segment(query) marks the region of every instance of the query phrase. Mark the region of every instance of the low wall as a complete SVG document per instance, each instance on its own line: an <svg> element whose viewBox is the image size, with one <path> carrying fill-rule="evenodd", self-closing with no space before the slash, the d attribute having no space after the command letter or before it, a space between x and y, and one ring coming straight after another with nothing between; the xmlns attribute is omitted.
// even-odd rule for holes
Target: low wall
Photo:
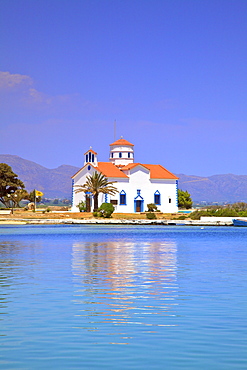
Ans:
<svg viewBox="0 0 247 370"><path fill-rule="evenodd" d="M220 222L218 221L227 222L232 222L233 219L243 219L247 220L247 217L208 217L204 216L206 217L201 217L200 220L206 222Z"/></svg>

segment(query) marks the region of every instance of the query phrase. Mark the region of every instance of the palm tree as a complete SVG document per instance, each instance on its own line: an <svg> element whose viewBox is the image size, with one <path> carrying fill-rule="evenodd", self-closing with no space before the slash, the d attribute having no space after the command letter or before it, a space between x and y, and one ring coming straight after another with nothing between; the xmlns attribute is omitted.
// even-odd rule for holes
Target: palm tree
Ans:
<svg viewBox="0 0 247 370"><path fill-rule="evenodd" d="M98 209L98 197L99 193L108 194L113 195L118 192L117 188L112 185L115 182L108 182L108 180L106 176L101 173L94 172L93 175L88 176L86 177L87 181L84 185L77 185L78 189L75 190L76 193L82 192L86 193L90 193L93 195L94 201L94 207L93 211L97 211Z"/></svg>

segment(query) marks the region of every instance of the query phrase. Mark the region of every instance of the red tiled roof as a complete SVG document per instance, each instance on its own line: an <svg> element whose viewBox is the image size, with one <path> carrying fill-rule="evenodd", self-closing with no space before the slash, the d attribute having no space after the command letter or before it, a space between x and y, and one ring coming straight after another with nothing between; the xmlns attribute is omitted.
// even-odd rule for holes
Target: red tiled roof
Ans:
<svg viewBox="0 0 247 370"><path fill-rule="evenodd" d="M155 165L136 163L131 163L121 168L121 170L129 170L133 168L138 165L140 165L146 168L150 171L150 178L157 179L179 179L176 176L162 166L160 165Z"/></svg>
<svg viewBox="0 0 247 370"><path fill-rule="evenodd" d="M145 166L144 167L146 166L140 163L130 163L126 165L121 167L121 170L125 171L123 170L129 170L139 165L141 166Z"/></svg>
<svg viewBox="0 0 247 370"><path fill-rule="evenodd" d="M120 168L117 167L117 166L110 162L98 162L98 167L94 167L90 162L90 164L94 169L100 172L108 178L114 177L117 178L128 178L128 177L123 171L129 170L137 166L142 166L146 168L150 171L150 178L153 179L178 179L178 177L173 174L162 166L160 165L155 165L136 163L131 163ZM74 178L81 170L85 168L87 164L79 170L72 178Z"/></svg>
<svg viewBox="0 0 247 370"><path fill-rule="evenodd" d="M178 179L178 177L176 176L161 165L146 164L142 166L144 166L150 170L150 178L157 179Z"/></svg>
<svg viewBox="0 0 247 370"><path fill-rule="evenodd" d="M83 154L86 155L89 151L96 155L97 155L97 153L91 149L90 149Z"/></svg>
<svg viewBox="0 0 247 370"><path fill-rule="evenodd" d="M110 146L117 145L123 145L134 146L134 144L132 144L126 140L121 138L121 139L118 140L111 144L110 145Z"/></svg>
<svg viewBox="0 0 247 370"><path fill-rule="evenodd" d="M119 168L112 163L110 162L98 162L98 166L96 169L103 174L108 178L111 177L115 177L128 178L128 176L122 172Z"/></svg>

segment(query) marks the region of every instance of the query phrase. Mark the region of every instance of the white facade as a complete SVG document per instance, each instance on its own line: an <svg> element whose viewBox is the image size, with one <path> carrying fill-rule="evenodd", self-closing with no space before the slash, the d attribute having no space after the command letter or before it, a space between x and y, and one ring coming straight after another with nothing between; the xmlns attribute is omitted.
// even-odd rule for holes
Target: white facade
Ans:
<svg viewBox="0 0 247 370"><path fill-rule="evenodd" d="M178 211L177 200L177 186L178 178L163 167L159 165L150 165L134 163L134 145L123 139L121 139L110 145L110 162L97 162L97 154L90 148L85 154L85 159L84 166L72 177L73 187L72 212L80 211L77 206L81 201L85 201L85 193L75 193L76 186L85 184L87 175L91 175L95 172L102 173L108 178L108 181L115 181L114 186L118 189L118 193L111 195L99 194L99 206L104 202L110 202L114 205L116 213L126 213L143 212L147 210L147 204L151 203L155 203L160 211L164 213L174 213ZM91 210L93 207L93 200L92 205Z"/></svg>

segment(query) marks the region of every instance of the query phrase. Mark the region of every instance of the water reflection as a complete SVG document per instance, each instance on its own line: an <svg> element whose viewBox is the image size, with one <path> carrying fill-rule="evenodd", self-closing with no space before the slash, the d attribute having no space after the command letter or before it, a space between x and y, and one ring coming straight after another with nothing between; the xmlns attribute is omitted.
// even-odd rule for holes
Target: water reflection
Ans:
<svg viewBox="0 0 247 370"><path fill-rule="evenodd" d="M120 241L116 242L90 243L74 243L72 251L72 269L74 277L74 302L78 307L77 315L84 318L84 325L88 321L85 327L89 330L97 330L102 330L102 324L109 323L114 325L129 324L141 325L143 331L146 326L170 326L175 324L171 319L176 313L176 305L174 300L177 295L176 273L177 269L177 247L175 242L142 242L138 243Z"/></svg>
<svg viewBox="0 0 247 370"><path fill-rule="evenodd" d="M16 297L19 293L24 284L29 283L34 280L34 271L36 267L37 263L35 258L36 254L36 245L28 245L17 241L13 242L9 241L4 241L0 243L0 320L4 320L5 315L9 314L9 305L14 301Z"/></svg>

